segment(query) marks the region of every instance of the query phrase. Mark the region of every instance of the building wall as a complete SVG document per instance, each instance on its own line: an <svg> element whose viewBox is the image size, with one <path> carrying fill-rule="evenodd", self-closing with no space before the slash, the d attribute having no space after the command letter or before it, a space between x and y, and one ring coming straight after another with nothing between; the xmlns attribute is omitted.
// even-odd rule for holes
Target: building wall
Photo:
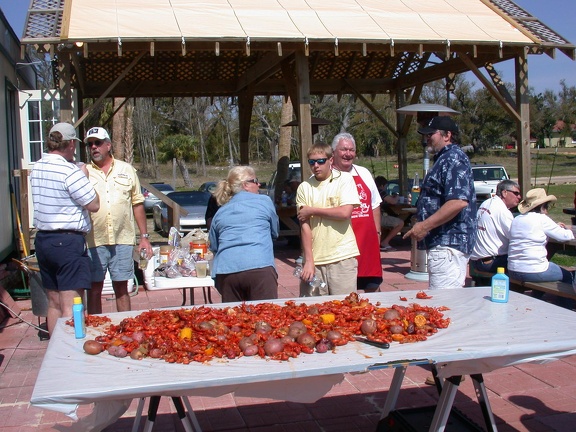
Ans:
<svg viewBox="0 0 576 432"><path fill-rule="evenodd" d="M2 204L0 207L0 257L2 261L17 249L15 232L17 227L13 209L10 190L14 190L16 201L19 202L19 180L13 177L13 170L21 168L22 148L18 101L21 90L31 89L34 84L34 69L20 64L20 42L8 22L0 9L0 199ZM26 63L25 59L22 63Z"/></svg>

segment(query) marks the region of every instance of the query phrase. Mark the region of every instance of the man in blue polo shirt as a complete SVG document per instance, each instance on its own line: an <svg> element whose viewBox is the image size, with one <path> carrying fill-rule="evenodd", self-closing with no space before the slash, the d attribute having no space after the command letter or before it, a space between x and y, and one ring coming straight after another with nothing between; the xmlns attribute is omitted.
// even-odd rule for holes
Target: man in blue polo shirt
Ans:
<svg viewBox="0 0 576 432"><path fill-rule="evenodd" d="M417 213L418 221L404 237L418 239L418 248L427 250L429 281L430 289L461 288L464 284L467 271L467 264L474 245L476 236L475 225L476 207L473 177L469 159L456 143L458 139L458 127L450 117L440 116L432 118L428 125L417 131L426 137L427 152L434 155L434 164L423 180L421 193L417 203Z"/></svg>

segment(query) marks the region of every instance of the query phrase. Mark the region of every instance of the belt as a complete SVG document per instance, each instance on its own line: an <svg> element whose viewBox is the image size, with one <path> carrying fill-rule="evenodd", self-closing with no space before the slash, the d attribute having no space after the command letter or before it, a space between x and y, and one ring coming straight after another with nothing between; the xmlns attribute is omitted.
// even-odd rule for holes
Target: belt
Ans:
<svg viewBox="0 0 576 432"><path fill-rule="evenodd" d="M72 230L65 230L61 229L63 230L42 230L38 231L41 233L54 234L60 234L79 235L86 236L87 233L82 231Z"/></svg>
<svg viewBox="0 0 576 432"><path fill-rule="evenodd" d="M497 255L499 256L494 256L482 258L475 261L479 261L484 264L487 264L495 260L496 258L506 256L504 255Z"/></svg>

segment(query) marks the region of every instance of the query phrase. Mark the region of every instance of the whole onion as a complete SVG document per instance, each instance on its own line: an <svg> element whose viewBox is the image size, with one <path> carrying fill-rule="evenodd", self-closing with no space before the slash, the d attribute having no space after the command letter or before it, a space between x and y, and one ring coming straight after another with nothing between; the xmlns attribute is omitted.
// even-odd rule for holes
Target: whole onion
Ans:
<svg viewBox="0 0 576 432"><path fill-rule="evenodd" d="M322 338L316 345L316 352L320 353L324 353L332 349L332 345L330 341L326 338Z"/></svg>

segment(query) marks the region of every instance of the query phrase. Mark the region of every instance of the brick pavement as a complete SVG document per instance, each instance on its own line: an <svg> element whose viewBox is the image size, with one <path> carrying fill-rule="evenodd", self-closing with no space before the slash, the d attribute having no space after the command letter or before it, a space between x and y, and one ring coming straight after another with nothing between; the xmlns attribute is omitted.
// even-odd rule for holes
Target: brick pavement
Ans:
<svg viewBox="0 0 576 432"><path fill-rule="evenodd" d="M361 374L347 375L342 383L334 387L325 397L313 404L301 404L226 395L217 398L189 397L191 404L204 431L271 431L351 431L374 432L392 376L392 370L380 370ZM576 431L576 357L568 357L545 365L528 364L501 369L484 375L485 380L499 431L563 432ZM62 414L30 406L29 401L37 374L48 342L39 340L36 329L16 319L9 319L0 330L0 431L74 431L72 421ZM389 291L418 290L426 287L426 283L409 280L403 276L410 270L410 244L396 240L397 252L381 253L385 279L381 290ZM417 407L433 405L437 399L436 389L423 383L430 371L420 367L410 367L407 373L398 403L398 407ZM291 274L298 251L280 243L276 250L276 260L279 276L279 294L282 298L297 296L299 283ZM182 300L179 290L161 291L145 291L141 288L132 299L134 309L145 309L179 305ZM454 405L478 424L483 424L471 380L462 383ZM159 415L153 431L178 431L183 430L169 399L163 398L160 404ZM117 423L104 430L110 432L131 431L136 409L136 400ZM28 299L17 302L22 311L21 318L35 324L38 320L32 315ZM114 301L104 301L104 313L114 312ZM195 303L203 303L201 290L195 290ZM91 412L91 405L79 408L80 415ZM219 296L214 291L213 300L219 302Z"/></svg>

